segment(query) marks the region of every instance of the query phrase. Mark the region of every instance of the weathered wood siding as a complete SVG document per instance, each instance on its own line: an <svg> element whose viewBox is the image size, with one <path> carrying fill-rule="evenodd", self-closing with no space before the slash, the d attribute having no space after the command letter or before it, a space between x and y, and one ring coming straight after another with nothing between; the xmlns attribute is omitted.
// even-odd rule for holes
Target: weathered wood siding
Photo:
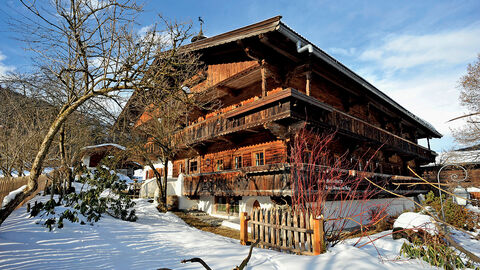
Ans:
<svg viewBox="0 0 480 270"><path fill-rule="evenodd" d="M235 169L234 166L234 159L237 155L242 157L242 168L253 166L255 161L253 155L258 152L264 152L264 161L265 165L270 164L285 163L287 160L287 145L282 140L277 140L275 141L268 142L237 148L231 149L219 152L206 154L201 156L194 157L189 161L196 161L198 170L195 172L188 172L188 174L203 173L208 173L218 171L216 167L218 159L223 161L223 171ZM183 159L181 160L177 160L173 162L174 166L174 170L173 171L174 177L178 177L180 171L180 167L182 164L189 164ZM185 173L186 166L183 165L184 170L183 172Z"/></svg>

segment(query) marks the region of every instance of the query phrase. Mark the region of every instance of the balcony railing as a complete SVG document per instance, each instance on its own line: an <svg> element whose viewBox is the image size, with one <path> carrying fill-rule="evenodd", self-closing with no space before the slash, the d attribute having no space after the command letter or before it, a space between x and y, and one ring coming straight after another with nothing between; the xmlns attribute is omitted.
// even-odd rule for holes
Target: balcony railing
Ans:
<svg viewBox="0 0 480 270"><path fill-rule="evenodd" d="M317 117L316 121L338 129L342 133L355 135L375 141L388 147L392 147L402 152L419 156L427 160L431 160L434 156L432 151L417 144L367 122L347 114L300 92L294 89L289 88L274 92L263 98L253 98L245 102L227 107L217 112L211 113L207 119L202 119L184 129L181 133L176 135L181 137L183 142L187 145L191 145L199 142L211 140L215 138L239 131L253 128L271 122L295 116L307 119L307 117L301 109L297 111L293 106L294 102L303 102L309 105L326 112L323 117Z"/></svg>
<svg viewBox="0 0 480 270"><path fill-rule="evenodd" d="M210 195L223 196L292 196L290 173L290 169L291 165L287 163L279 163L259 166L255 166L239 169L214 172L191 174L184 177L183 195L188 196ZM339 172L345 175L345 177L353 177L359 181L365 177L378 183L384 183L380 185L389 190L395 190L396 193L405 195L410 194L424 193L429 190L427 185L418 178L409 176L351 170L339 169ZM325 166L318 166L319 169L328 169L331 167ZM364 184L359 186L360 189L369 183L366 180ZM380 192L383 194L388 195L386 192Z"/></svg>
<svg viewBox="0 0 480 270"><path fill-rule="evenodd" d="M334 109L329 115L328 113L326 121L329 125L336 127L341 131L346 131L375 141L388 147L393 147L404 152L420 156L428 159L433 157L433 152L430 150L387 131L354 117Z"/></svg>

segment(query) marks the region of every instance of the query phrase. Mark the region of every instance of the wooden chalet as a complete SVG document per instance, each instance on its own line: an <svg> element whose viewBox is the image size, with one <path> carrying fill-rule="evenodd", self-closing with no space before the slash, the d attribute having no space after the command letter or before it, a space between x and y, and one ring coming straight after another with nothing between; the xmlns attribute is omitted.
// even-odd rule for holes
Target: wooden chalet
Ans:
<svg viewBox="0 0 480 270"><path fill-rule="evenodd" d="M420 138L439 138L443 136L429 124L411 113L368 82L290 28L278 16L273 18L209 38L199 39L186 46L199 54L207 69L206 79L193 87L191 91L213 90L222 105L217 111L207 113L191 121L179 136L186 137L185 151L181 152L173 163L173 178L184 173L183 195L200 201L199 206L213 204L212 213L237 213L239 208L257 207L266 202L277 201L281 198L287 201L291 193L289 175L289 149L297 131L304 126L320 130L335 131L337 139L331 149L339 155L347 154L357 170L373 172L372 177L402 181L414 180L406 166L415 168L434 161L436 155L433 151L418 144ZM362 168L362 155L372 148L380 148L369 168ZM406 187L391 186L400 192L411 194L426 191L417 186L416 190L402 190Z"/></svg>

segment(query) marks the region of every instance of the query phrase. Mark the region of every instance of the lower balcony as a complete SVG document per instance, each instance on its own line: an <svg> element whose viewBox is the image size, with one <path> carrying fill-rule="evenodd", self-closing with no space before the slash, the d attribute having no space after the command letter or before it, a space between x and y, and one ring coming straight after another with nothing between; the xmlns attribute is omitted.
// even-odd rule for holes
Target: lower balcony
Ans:
<svg viewBox="0 0 480 270"><path fill-rule="evenodd" d="M184 184L183 195L188 196L292 196L290 170L290 165L286 163L278 163L269 165L255 166L218 172L192 174L184 176ZM430 191L428 186L419 179L414 177L352 170L341 170L342 175L346 177L352 177L358 181L363 180L361 185L356 189L362 191L368 183L364 178L365 177L377 183L381 186L398 194L411 196ZM378 197L392 197L388 192L378 189ZM325 166L319 166L320 169L328 170L329 168ZM340 190L338 192L345 192Z"/></svg>

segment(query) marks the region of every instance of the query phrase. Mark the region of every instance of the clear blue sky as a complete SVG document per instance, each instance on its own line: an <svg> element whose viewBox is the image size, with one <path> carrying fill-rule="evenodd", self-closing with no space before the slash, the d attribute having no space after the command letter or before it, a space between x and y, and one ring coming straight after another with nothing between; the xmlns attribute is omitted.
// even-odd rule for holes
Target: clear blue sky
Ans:
<svg viewBox="0 0 480 270"><path fill-rule="evenodd" d="M467 63L473 62L480 51L480 1L432 1L428 0L416 1L229 1L193 1L169 0L157 1L151 0L145 2L145 12L137 21L139 29L154 23L159 13L168 18L183 21L193 21L198 31L197 17L201 16L205 22L204 27L205 35L212 36L281 14L286 24L376 86L412 112L431 123L444 135L444 139L431 141L435 151L448 150L455 147L450 130L462 123L445 123L450 119L464 113L458 102L458 78L465 73ZM16 34L8 31L8 14L14 14L20 5L17 1L6 0L0 11L0 74L10 70L22 70L29 67L30 59L22 48L22 43L15 39Z"/></svg>

